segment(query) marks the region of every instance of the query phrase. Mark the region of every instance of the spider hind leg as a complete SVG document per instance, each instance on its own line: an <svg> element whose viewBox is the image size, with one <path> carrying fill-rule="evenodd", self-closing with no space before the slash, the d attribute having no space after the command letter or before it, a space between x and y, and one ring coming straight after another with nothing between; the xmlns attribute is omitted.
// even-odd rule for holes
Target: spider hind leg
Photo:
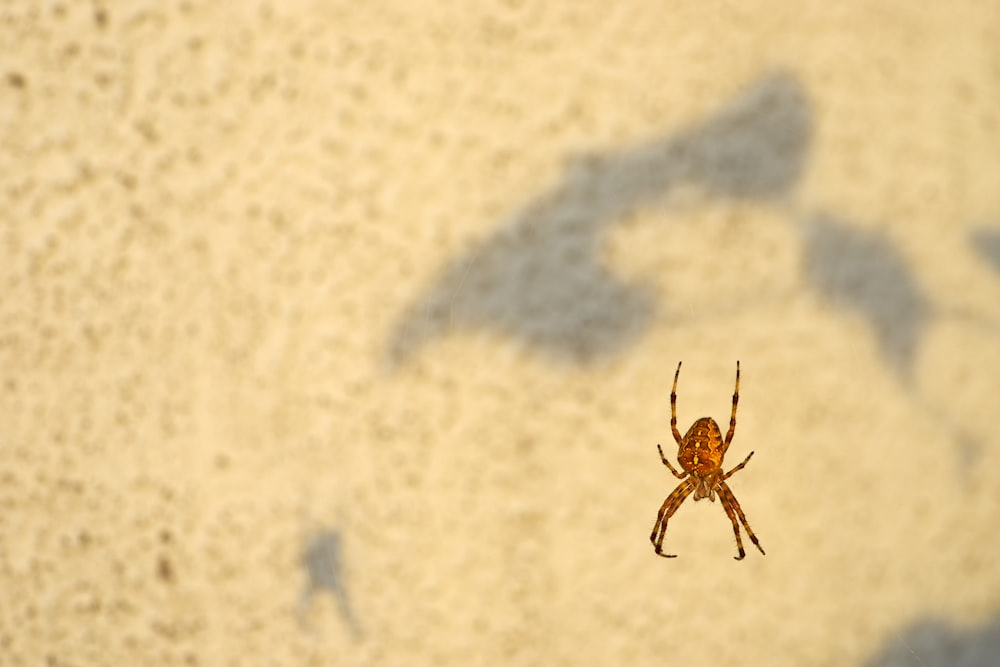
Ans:
<svg viewBox="0 0 1000 667"><path fill-rule="evenodd" d="M727 513L732 521L739 551L739 555L736 560L742 559L744 555L744 551L742 545L737 523L733 515L738 518L751 541L761 553L763 555L767 555L758 539L750 527L745 515L730 488L724 481L720 481L718 492L724 508L727 508Z"/></svg>
<svg viewBox="0 0 1000 667"><path fill-rule="evenodd" d="M720 488L719 494L720 500L723 508L730 520L732 524L733 529L737 545L738 555L734 557L737 560L742 560L745 556L745 551L743 546L739 529L739 524L733 508L729 500Z"/></svg>
<svg viewBox="0 0 1000 667"><path fill-rule="evenodd" d="M673 515L681 504L694 489L695 485L693 479L689 478L676 487L672 493L667 497L660 509L650 537L657 555L667 558L675 558L676 555L663 553L662 546L669 518Z"/></svg>

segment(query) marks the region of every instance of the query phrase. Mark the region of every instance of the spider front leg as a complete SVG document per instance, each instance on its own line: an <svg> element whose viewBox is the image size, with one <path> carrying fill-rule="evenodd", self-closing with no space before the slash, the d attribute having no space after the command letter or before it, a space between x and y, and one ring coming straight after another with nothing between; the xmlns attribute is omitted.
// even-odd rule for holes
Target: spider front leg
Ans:
<svg viewBox="0 0 1000 667"><path fill-rule="evenodd" d="M676 487L672 493L665 500L659 511L650 539L654 546L656 554L666 558L675 558L676 555L662 553L662 545L668 520L676 511L681 504L694 489L696 485L694 479L690 478Z"/></svg>
<svg viewBox="0 0 1000 667"><path fill-rule="evenodd" d="M740 365L739 361L737 359L737 365L735 387L732 399L732 408L730 424L724 442L723 451L725 451L729 446L733 438L735 430L737 408L739 397Z"/></svg>
<svg viewBox="0 0 1000 667"><path fill-rule="evenodd" d="M676 470L665 456L659 443L657 445L660 456L663 463L670 470L673 475L679 479L683 479L688 475L687 471L679 472Z"/></svg>
<svg viewBox="0 0 1000 667"><path fill-rule="evenodd" d="M723 475L722 480L728 479L730 477L736 472L744 468L754 454L752 450L745 460L728 472Z"/></svg>
<svg viewBox="0 0 1000 667"><path fill-rule="evenodd" d="M671 405L671 428L673 436L679 446L683 444L682 438L677 428L676 405L676 393L679 373L682 362L679 362L676 370L670 397Z"/></svg>

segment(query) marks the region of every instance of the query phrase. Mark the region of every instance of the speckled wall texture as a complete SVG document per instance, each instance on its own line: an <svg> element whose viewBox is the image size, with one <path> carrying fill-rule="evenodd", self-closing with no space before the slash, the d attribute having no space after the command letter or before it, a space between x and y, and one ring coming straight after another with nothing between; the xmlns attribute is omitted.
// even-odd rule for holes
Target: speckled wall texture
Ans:
<svg viewBox="0 0 1000 667"><path fill-rule="evenodd" d="M995 666L1000 648L1000 141L1000 5L986 2L911 3L559 2L24 2L0 6L0 665L712 665L908 667ZM727 425L737 358L742 366L741 402L727 468L756 453L729 482L765 550L736 563L733 529L719 502L688 500L670 520L664 548L678 559L657 558L648 538L658 508L677 483L655 451L658 441L676 466L668 394L680 359L679 428L706 414Z"/></svg>

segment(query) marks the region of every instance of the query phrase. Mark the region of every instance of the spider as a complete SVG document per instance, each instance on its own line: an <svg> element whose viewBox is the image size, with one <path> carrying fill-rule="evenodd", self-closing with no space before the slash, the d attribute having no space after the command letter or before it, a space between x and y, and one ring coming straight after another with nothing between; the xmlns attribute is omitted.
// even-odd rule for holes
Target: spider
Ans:
<svg viewBox="0 0 1000 667"><path fill-rule="evenodd" d="M743 559L745 554L737 521L737 516L754 545L764 554L764 550L751 529L739 504L725 480L746 466L754 452L750 452L744 461L726 473L722 472L723 459L734 435L739 394L740 365L737 360L736 380L729 428L723 441L719 425L710 417L699 418L690 428L682 439L677 428L676 407L676 391L681 362L676 369L671 396L671 429L675 440L679 446L677 457L684 472L678 472L666 458L661 447L657 445L663 464L668 467L674 476L683 480L666 499L660 509L650 537L657 555L673 559L676 555L663 553L662 545L669 518L674 514L681 504L693 491L695 502L705 497L714 502L717 492L723 508L732 523L738 550L737 560Z"/></svg>

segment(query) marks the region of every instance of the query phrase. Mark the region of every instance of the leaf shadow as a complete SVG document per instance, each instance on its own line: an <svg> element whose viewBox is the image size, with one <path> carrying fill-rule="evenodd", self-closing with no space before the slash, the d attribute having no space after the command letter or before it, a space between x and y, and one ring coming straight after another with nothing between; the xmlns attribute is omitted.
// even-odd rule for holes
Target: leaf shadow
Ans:
<svg viewBox="0 0 1000 667"><path fill-rule="evenodd" d="M863 663L863 667L996 667L1000 653L1000 617L995 617L983 625L966 630L955 627L946 621L930 618L914 623L886 645L879 653Z"/></svg>
<svg viewBox="0 0 1000 667"><path fill-rule="evenodd" d="M781 70L762 77L704 122L623 150L592 154L571 160L559 185L523 205L490 236L450 263L401 315L387 344L387 358L395 365L406 363L431 341L457 330L483 330L514 338L525 347L557 361L583 365L619 354L648 328L657 309L658 295L651 285L621 280L600 259L609 228L644 207L661 200L679 185L694 185L712 197L756 201L776 200L792 192L799 181L809 152L813 121L809 101L797 77Z"/></svg>
<svg viewBox="0 0 1000 667"><path fill-rule="evenodd" d="M889 240L882 234L857 228L827 213L811 216L803 225L805 278L820 295L836 306L858 313L872 329L883 354L898 375L907 379L911 377L919 345L933 310L909 264Z"/></svg>
<svg viewBox="0 0 1000 667"><path fill-rule="evenodd" d="M1000 230L987 228L976 230L971 236L970 243L986 262L990 264L993 269L1000 272Z"/></svg>
<svg viewBox="0 0 1000 667"><path fill-rule="evenodd" d="M336 604L341 617L356 640L362 636L362 631L352 606L347 592L342 553L342 539L340 531L335 529L329 529L320 532L311 538L305 548L302 557L302 563L307 575L307 584L299 603L299 615L301 620L305 621L315 597L322 594L329 594Z"/></svg>

